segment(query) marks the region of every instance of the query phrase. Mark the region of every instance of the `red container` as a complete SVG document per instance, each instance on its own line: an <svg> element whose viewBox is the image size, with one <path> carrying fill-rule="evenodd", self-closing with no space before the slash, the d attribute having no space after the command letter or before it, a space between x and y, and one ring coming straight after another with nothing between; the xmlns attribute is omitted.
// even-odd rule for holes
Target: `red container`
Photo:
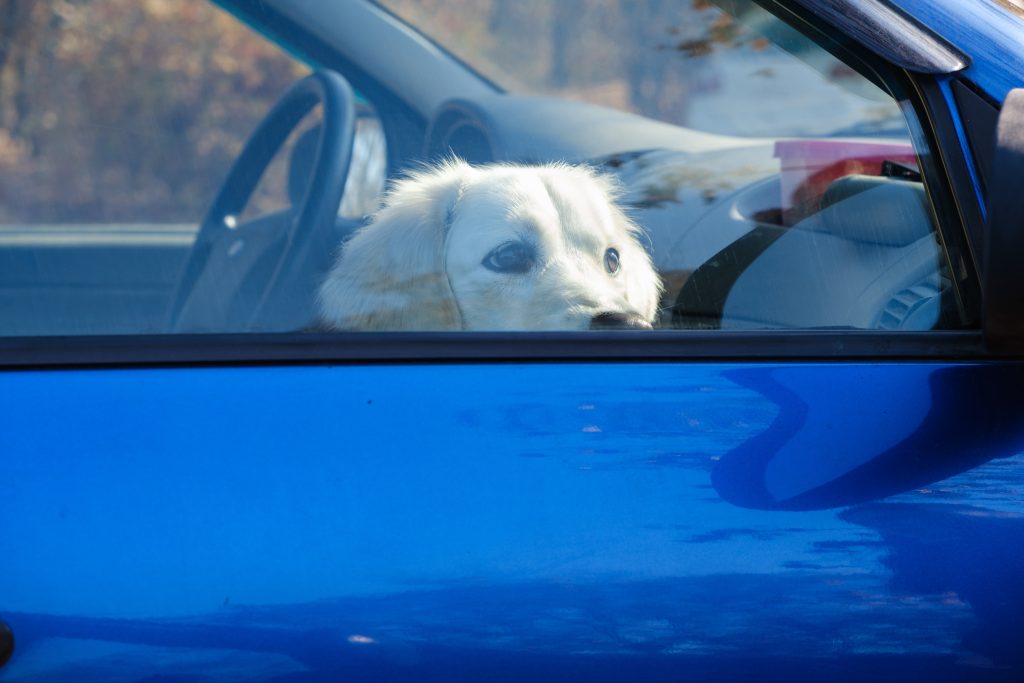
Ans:
<svg viewBox="0 0 1024 683"><path fill-rule="evenodd" d="M781 162L782 207L784 211L801 213L801 207L816 206L818 200L832 181L847 175L880 175L883 162L891 161L917 169L917 160L912 146L905 142L871 141L844 139L797 139L776 141L774 154Z"/></svg>

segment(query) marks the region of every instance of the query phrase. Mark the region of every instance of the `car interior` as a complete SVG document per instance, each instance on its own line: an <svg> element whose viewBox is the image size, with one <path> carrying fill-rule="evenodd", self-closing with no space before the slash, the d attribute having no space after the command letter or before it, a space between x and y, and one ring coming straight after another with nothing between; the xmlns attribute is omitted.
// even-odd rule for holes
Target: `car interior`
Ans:
<svg viewBox="0 0 1024 683"><path fill-rule="evenodd" d="M930 201L915 155L902 152L814 168L795 182L779 163L784 138L749 138L705 132L601 106L554 97L508 93L482 82L472 83L466 67L444 54L436 55L439 85L422 104L398 108L388 106L404 85L380 80L397 71L396 60L372 63L370 48L355 38L338 64L353 65L347 74L320 67L287 92L250 137L204 218L192 224L8 225L0 229L0 336L310 331L317 329L315 289L345 241L368 218L339 216L350 168L369 163L357 151L356 107L365 100L376 103L386 145L386 178L451 155L473 163L566 161L591 165L617 177L626 190L622 204L647 231L655 264L667 285L658 329L826 329L923 330L962 325ZM245 205L277 155L286 157L285 185L290 207L253 218L245 217ZM412 30L381 9L371 5L358 9L378 33ZM320 22L341 22L355 9L338 9ZM429 107L417 125L407 125L409 111ZM307 123L300 124L314 108L323 110L315 129ZM452 91L437 103L447 84Z"/></svg>

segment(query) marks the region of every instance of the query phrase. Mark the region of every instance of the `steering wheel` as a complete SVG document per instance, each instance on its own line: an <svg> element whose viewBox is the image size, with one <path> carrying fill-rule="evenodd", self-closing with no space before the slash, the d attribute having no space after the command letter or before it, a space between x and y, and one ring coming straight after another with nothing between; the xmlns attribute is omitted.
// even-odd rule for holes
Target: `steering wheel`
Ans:
<svg viewBox="0 0 1024 683"><path fill-rule="evenodd" d="M167 327L170 332L280 331L298 328L312 320L319 279L336 247L335 221L350 166L355 130L355 99L351 88L342 76L332 71L318 71L292 85L255 130L231 169L204 218L181 275L169 312ZM309 179L302 199L287 212L243 225L236 224L263 174L292 132L318 104L322 106L322 121Z"/></svg>

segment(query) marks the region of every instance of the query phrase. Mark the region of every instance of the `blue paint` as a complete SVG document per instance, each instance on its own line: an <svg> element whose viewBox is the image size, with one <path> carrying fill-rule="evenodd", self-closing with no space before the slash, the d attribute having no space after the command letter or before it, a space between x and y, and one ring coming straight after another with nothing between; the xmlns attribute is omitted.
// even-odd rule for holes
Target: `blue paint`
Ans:
<svg viewBox="0 0 1024 683"><path fill-rule="evenodd" d="M1022 368L1017 364L859 363L839 364L637 364L198 368L23 372L0 374L0 617L16 633L18 648L0 681L239 680L779 680L1024 680L1024 465ZM1024 75L1024 21L992 2L895 0L900 6L972 58L964 77L998 102ZM939 84L952 111L954 102L945 80Z"/></svg>
<svg viewBox="0 0 1024 683"><path fill-rule="evenodd" d="M277 367L25 372L0 375L0 447L6 474L0 482L0 615L19 637L19 650L0 680L52 680L74 670L76 680L112 680L127 670L143 675L229 677L240 670L250 679L327 680L341 672L360 679L475 678L498 667L512 678L544 670L550 678L672 677L681 666L707 680L761 671L764 680L813 678L840 664L853 675L912 670L950 681L952 675L1006 673L974 665L1021 666L1012 615L1024 597L1005 588L1022 569L1024 460L1013 455L1020 448L1017 366L849 363L845 364L674 364ZM857 479L879 460L892 487ZM989 572L973 569L964 552L1002 563ZM950 412L970 395L974 406L960 425ZM957 436L990 448L960 449Z"/></svg>
<svg viewBox="0 0 1024 683"><path fill-rule="evenodd" d="M1020 50L1024 42L1024 19L992 0L892 0L897 5L920 22L931 29L970 58L970 66L961 74L997 102L1002 102L1010 89L1024 85L1024 51Z"/></svg>

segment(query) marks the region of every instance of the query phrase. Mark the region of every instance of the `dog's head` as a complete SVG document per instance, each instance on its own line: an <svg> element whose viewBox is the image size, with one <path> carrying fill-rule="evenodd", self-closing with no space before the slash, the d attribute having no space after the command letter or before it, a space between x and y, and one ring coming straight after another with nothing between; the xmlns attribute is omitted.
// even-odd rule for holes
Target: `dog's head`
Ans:
<svg viewBox="0 0 1024 683"><path fill-rule="evenodd" d="M639 230L614 203L615 189L612 181L585 168L564 165L471 167L463 162L453 161L398 182L373 220L347 243L319 292L323 321L338 329L411 330L559 330L598 327L649 327L655 318L661 287L648 255L637 240Z"/></svg>

